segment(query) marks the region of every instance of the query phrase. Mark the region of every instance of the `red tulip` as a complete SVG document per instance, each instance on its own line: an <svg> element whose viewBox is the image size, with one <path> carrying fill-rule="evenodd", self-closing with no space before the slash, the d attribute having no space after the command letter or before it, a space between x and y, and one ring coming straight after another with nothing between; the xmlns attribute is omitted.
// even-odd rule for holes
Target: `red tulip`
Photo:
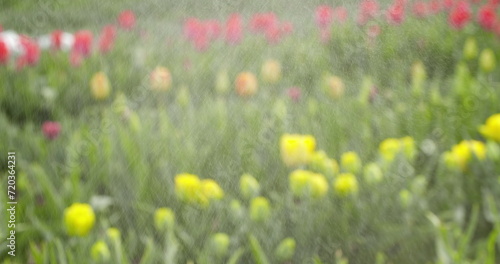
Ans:
<svg viewBox="0 0 500 264"><path fill-rule="evenodd" d="M276 27L277 26L279 22L277 16L273 13L259 13L253 15L249 25L251 30L254 32L259 33L264 33L270 28Z"/></svg>
<svg viewBox="0 0 500 264"><path fill-rule="evenodd" d="M478 23L486 30L493 30L496 20L497 22L495 8L491 5L486 5L482 7L481 7L478 12Z"/></svg>
<svg viewBox="0 0 500 264"><path fill-rule="evenodd" d="M243 25L242 20L240 15L236 13L235 13L231 15L230 16L226 22L225 31L225 38L227 43L232 44L236 44L240 43L243 37Z"/></svg>
<svg viewBox="0 0 500 264"><path fill-rule="evenodd" d="M425 17L426 16L428 12L427 5L426 3L422 1L417 1L419 2L415 2L413 6L413 13L416 17L421 18Z"/></svg>
<svg viewBox="0 0 500 264"><path fill-rule="evenodd" d="M20 39L20 43L23 49L23 53L19 58L18 56L17 65L17 69L19 70L23 68L27 65L30 66L34 66L38 61L40 57L40 49L37 43L33 40L27 36L21 36Z"/></svg>
<svg viewBox="0 0 500 264"><path fill-rule="evenodd" d="M471 9L469 4L465 0L461 0L463 1L458 2L456 6L453 8L449 14L449 18L448 19L450 26L451 26L456 29L460 29L464 27L471 17Z"/></svg>
<svg viewBox="0 0 500 264"><path fill-rule="evenodd" d="M333 21L334 9L331 7L327 5L321 5L316 8L316 17L315 15L317 25L321 28L325 28L329 26Z"/></svg>
<svg viewBox="0 0 500 264"><path fill-rule="evenodd" d="M220 36L221 32L221 27L220 23L216 20L209 20L205 22L205 26L207 30L207 32L209 39L213 40L218 38Z"/></svg>
<svg viewBox="0 0 500 264"><path fill-rule="evenodd" d="M281 28L277 25L272 26L268 27L265 33L265 36L269 44L276 44L281 40L282 34Z"/></svg>
<svg viewBox="0 0 500 264"><path fill-rule="evenodd" d="M364 24L369 20L373 18L377 15L379 8L379 7L378 3L374 0L363 0L365 1L361 2L360 7L358 18L358 23L360 24Z"/></svg>
<svg viewBox="0 0 500 264"><path fill-rule="evenodd" d="M9 51L7 45L4 41L0 39L0 64L6 64L8 62L9 58Z"/></svg>
<svg viewBox="0 0 500 264"><path fill-rule="evenodd" d="M404 16L405 12L404 7L402 4L398 4L396 3L389 7L386 13L386 17L388 22L392 24L397 25L402 23L404 19Z"/></svg>
<svg viewBox="0 0 500 264"><path fill-rule="evenodd" d="M436 14L440 12L442 8L442 6L439 0L431 0L429 3L429 7L430 11L432 14Z"/></svg>
<svg viewBox="0 0 500 264"><path fill-rule="evenodd" d="M446 9L451 9L454 5L454 3L455 5L454 0L443 0L443 2L442 0L443 4L442 6Z"/></svg>
<svg viewBox="0 0 500 264"><path fill-rule="evenodd" d="M130 10L126 10L119 14L118 18L118 22L121 28L125 29L126 30L131 30L134 28L136 20L135 14Z"/></svg>
<svg viewBox="0 0 500 264"><path fill-rule="evenodd" d="M102 53L106 53L110 51L113 47L115 41L116 35L116 29L114 25L106 25L102 30L100 36L98 45L99 47L99 51Z"/></svg>
<svg viewBox="0 0 500 264"><path fill-rule="evenodd" d="M344 23L347 20L348 16L348 12L346 8L342 6L338 7L337 7L335 12L337 19L340 23Z"/></svg>
<svg viewBox="0 0 500 264"><path fill-rule="evenodd" d="M61 127L59 123L57 122L47 121L43 123L42 127L42 131L44 135L47 139L52 140L56 138L59 134L61 130Z"/></svg>
<svg viewBox="0 0 500 264"><path fill-rule="evenodd" d="M61 43L63 32L62 30L56 30L51 33L51 40L52 48L56 50L60 50L61 48Z"/></svg>
<svg viewBox="0 0 500 264"><path fill-rule="evenodd" d="M74 34L74 42L72 52L74 52L82 56L82 57L86 57L90 56L91 53L93 36L91 31L86 30L82 30L77 32Z"/></svg>

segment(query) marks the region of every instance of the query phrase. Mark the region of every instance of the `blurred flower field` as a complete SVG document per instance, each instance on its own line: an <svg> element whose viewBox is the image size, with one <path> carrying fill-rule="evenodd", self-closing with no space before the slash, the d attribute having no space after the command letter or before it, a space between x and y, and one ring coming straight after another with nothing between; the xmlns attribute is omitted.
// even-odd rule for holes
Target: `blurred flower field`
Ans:
<svg viewBox="0 0 500 264"><path fill-rule="evenodd" d="M69 22L21 23L17 14L37 8L9 0L0 5L0 34L0 169L1 173L0 260L4 263L232 263L346 263L463 263L492 264L500 262L500 69L496 64L500 54L500 0L412 0L341 2L330 1L254 3L213 1L222 12L211 12L188 1L169 8L154 2L102 4L95 12L78 0L73 8L57 0L48 1L39 7L56 10ZM7 188L11 174L16 178L15 257L11 254ZM16 152L16 166L9 166L7 152ZM166 15L156 21L164 7Z"/></svg>

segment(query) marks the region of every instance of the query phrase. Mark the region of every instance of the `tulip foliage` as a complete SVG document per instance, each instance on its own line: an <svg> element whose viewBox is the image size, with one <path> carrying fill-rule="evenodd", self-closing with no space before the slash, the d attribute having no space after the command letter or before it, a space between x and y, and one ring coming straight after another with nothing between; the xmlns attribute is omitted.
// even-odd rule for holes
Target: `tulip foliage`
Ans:
<svg viewBox="0 0 500 264"><path fill-rule="evenodd" d="M6 242L0 239L0 259L6 263L246 263L477 263L500 263L500 70L498 66L500 35L499 1L436 0L394 1L361 0L355 3L324 3L296 1L204 3L188 0L167 6L161 1L146 1L136 6L107 2L91 8L77 0L74 6L58 2L52 7L65 23L53 19L37 26L16 17L29 6L11 3L15 8L0 12L0 23L0 146L0 189L7 190L8 152L16 152L16 257L9 256ZM1 194L0 207L5 213L8 196ZM9 231L0 227L0 237L5 238ZM0 218L6 225L8 214L0 214ZM63 19L68 12L73 15L70 22Z"/></svg>

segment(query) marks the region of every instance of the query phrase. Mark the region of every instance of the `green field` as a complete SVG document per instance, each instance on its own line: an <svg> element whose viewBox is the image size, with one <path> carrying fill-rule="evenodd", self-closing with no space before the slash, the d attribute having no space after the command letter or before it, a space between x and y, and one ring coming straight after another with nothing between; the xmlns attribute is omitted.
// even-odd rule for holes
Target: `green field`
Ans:
<svg viewBox="0 0 500 264"><path fill-rule="evenodd" d="M69 51L43 50L36 65L19 68L14 58L0 66L0 212L0 262L7 263L316 263L463 263L492 264L500 262L500 70L496 64L499 54L500 36L481 27L475 19L481 4L471 4L471 20L460 30L450 26L448 9L417 19L408 0L404 22L396 26L387 22L384 11L391 3L380 1L380 12L365 25L356 24L358 4L315 1L178 1L5 1L0 4L0 26L35 38L59 29L69 32L88 30L93 33L92 52L75 67ZM185 18L216 19L224 26L231 13L240 13L244 25L242 41L235 46L225 43L223 33L203 51L198 51L186 37ZM293 23L293 31L274 44L247 28L254 13L274 12L281 22ZM136 14L136 23L131 31L118 27L112 50L104 55L95 48L103 25L116 24L118 14L128 8ZM346 6L349 16L344 23L336 22L328 29L332 38L322 42L315 17L317 5ZM15 178L15 228L9 226L10 213L9 180ZM47 120L59 123L56 133L45 129ZM11 230L15 230L15 256L9 247ZM373 37L374 28L381 32Z"/></svg>

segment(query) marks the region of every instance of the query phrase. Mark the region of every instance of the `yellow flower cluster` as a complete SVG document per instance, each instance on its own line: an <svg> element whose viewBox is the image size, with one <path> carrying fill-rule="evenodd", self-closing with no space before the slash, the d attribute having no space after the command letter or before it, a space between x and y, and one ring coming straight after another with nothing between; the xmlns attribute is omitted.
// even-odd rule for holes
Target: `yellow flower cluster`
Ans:
<svg viewBox="0 0 500 264"><path fill-rule="evenodd" d="M486 146L482 142L474 140L465 140L452 147L451 151L445 152L444 157L446 164L451 168L458 168L462 170L466 170L469 163L473 157L473 155L480 160L484 160L486 157Z"/></svg>
<svg viewBox="0 0 500 264"><path fill-rule="evenodd" d="M310 135L286 134L281 137L280 143L280 147L281 155L283 161L287 166L291 167L295 167L309 163L315 150L316 145L316 141L314 137Z"/></svg>
<svg viewBox="0 0 500 264"><path fill-rule="evenodd" d="M390 138L386 139L380 143L379 148L379 152L383 158L387 162L392 162L397 155L397 154L402 153L407 159L412 160L416 153L416 149L414 139L408 136L399 139L395 138Z"/></svg>
<svg viewBox="0 0 500 264"><path fill-rule="evenodd" d="M298 197L307 197L320 198L325 196L328 191L328 183L325 177L321 174L315 173L310 171L302 170L295 170L290 174L289 178L289 182L290 188L293 194Z"/></svg>
<svg viewBox="0 0 500 264"><path fill-rule="evenodd" d="M209 204L210 200L217 200L222 199L224 195L224 191L220 187L214 180L210 179L206 179L202 180L198 178L198 176L191 174L184 173L176 176L175 179L175 190L177 195L179 199L187 203L191 204L195 204L205 206Z"/></svg>
<svg viewBox="0 0 500 264"><path fill-rule="evenodd" d="M95 221L95 216L94 212L92 208L89 204L78 203L74 203L69 207L65 209L64 216L64 220L67 231L69 235L74 236L86 236L90 232L94 225Z"/></svg>
<svg viewBox="0 0 500 264"><path fill-rule="evenodd" d="M490 116L486 121L486 123L479 128L479 132L485 137L488 139L498 142L500 142L500 113Z"/></svg>

